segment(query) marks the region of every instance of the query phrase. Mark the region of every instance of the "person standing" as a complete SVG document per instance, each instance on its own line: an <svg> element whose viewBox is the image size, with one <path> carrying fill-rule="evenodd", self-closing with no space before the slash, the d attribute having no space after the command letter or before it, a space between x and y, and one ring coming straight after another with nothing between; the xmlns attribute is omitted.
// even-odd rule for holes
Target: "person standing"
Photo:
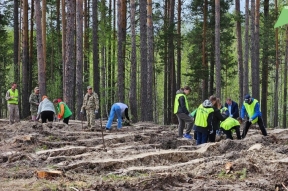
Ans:
<svg viewBox="0 0 288 191"><path fill-rule="evenodd" d="M5 99L6 99L8 104L9 118L9 123L10 125L16 122L20 122L19 112L18 101L19 95L17 87L17 85L14 81L11 86L11 90L10 88L6 93Z"/></svg>
<svg viewBox="0 0 288 191"><path fill-rule="evenodd" d="M34 92L30 95L29 100L30 105L30 109L32 121L36 121L37 113L39 104L41 101L41 99L39 93L39 89L40 88L36 87L34 88Z"/></svg>
<svg viewBox="0 0 288 191"><path fill-rule="evenodd" d="M238 104L231 99L232 98L227 98L226 100L225 107L228 108L229 113L229 117L231 117L235 119L237 119L239 116L239 111Z"/></svg>
<svg viewBox="0 0 288 191"><path fill-rule="evenodd" d="M119 103L114 103L111 108L108 120L106 126L106 130L110 130L112 125L112 124L115 114L117 115L117 128L119 131L122 127L122 118L126 118L128 121L129 122L130 120L128 114L128 106L126 104L118 102Z"/></svg>
<svg viewBox="0 0 288 191"><path fill-rule="evenodd" d="M258 123L259 127L261 131L264 136L267 136L267 133L264 124L261 111L260 110L260 105L258 101L250 96L248 93L245 97L245 99L243 105L241 109L241 119L244 120L246 114L248 121L246 121L245 126L242 133L242 138L243 140L248 132L249 128L251 125L252 124Z"/></svg>
<svg viewBox="0 0 288 191"><path fill-rule="evenodd" d="M174 114L176 114L179 123L178 130L178 136L181 137L187 138L188 139L192 139L190 133L192 129L193 124L193 120L192 117L189 116L189 106L186 95L187 96L191 92L191 88L188 86L184 86L186 87L182 88L176 92L176 94L174 104ZM184 126L185 128L185 123L189 124L185 134L183 136Z"/></svg>
<svg viewBox="0 0 288 191"><path fill-rule="evenodd" d="M93 92L92 87L90 86L87 87L87 92L85 96L84 95L83 104L80 112L83 116L84 112L83 109L87 110L86 111L86 115L88 124L88 128L92 129L95 125L95 116L98 112L99 106L99 98L97 94L98 93Z"/></svg>
<svg viewBox="0 0 288 191"><path fill-rule="evenodd" d="M59 120L63 118L63 122L67 124L68 126L69 120L69 119L72 115L72 113L68 106L67 105L67 104L62 101L59 100L61 99L54 99L53 102L57 109L58 113L58 118Z"/></svg>
<svg viewBox="0 0 288 191"><path fill-rule="evenodd" d="M41 119L42 123L46 123L48 119L49 122L53 122L53 120L55 112L55 108L53 104L48 98L45 94L42 98L42 100L39 105L37 115L38 113L38 116L36 120L38 120L41 115Z"/></svg>

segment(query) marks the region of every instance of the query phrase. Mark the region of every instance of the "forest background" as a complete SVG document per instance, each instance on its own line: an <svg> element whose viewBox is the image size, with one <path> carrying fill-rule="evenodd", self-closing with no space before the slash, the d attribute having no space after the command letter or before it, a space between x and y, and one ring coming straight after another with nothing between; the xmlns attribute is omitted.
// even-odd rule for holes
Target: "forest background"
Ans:
<svg viewBox="0 0 288 191"><path fill-rule="evenodd" d="M0 118L7 117L7 103L4 98L13 81L19 84L21 118L26 118L30 115L29 108L29 96L35 86L39 86L41 95L47 94L50 98L62 98L72 110L76 119L81 119L80 109L87 86L91 84L100 98L100 116L107 117L112 103L121 101L128 104L133 122L142 121L152 121L163 124L171 124L177 122L173 113L174 96L178 88L188 84L192 89L192 93L188 97L191 111L211 95L221 97L223 105L227 97L231 97L241 107L244 95L248 93L259 100L264 120L268 127L280 126L286 129L287 117L287 89L288 33L287 25L274 29L274 25L282 9L288 2L284 0L234 0L149 0L145 1L131 0L0 0L0 91L1 95Z"/></svg>

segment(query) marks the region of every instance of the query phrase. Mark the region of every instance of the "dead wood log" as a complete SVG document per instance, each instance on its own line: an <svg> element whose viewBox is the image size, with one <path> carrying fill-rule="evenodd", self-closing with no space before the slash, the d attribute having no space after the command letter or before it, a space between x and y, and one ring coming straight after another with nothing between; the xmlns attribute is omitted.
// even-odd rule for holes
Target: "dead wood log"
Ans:
<svg viewBox="0 0 288 191"><path fill-rule="evenodd" d="M52 178L63 176L63 172L62 171L54 170L38 170L40 171L36 171L36 177L40 179L54 179Z"/></svg>

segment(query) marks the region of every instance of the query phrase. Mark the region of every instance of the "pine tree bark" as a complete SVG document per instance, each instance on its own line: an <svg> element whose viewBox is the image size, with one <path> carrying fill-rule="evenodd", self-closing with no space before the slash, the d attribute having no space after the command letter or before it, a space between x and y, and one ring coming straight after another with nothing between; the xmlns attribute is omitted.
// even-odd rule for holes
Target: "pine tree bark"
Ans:
<svg viewBox="0 0 288 191"><path fill-rule="evenodd" d="M134 123L138 121L137 101L137 88L136 90L137 84L137 77L136 79L137 71L137 67L136 40L136 33L135 29L136 29L135 19L135 15L136 9L135 0L130 0L131 12L130 23L131 21L131 71L130 76L131 80L130 85L130 90L129 99L131 115L132 122Z"/></svg>
<svg viewBox="0 0 288 191"><path fill-rule="evenodd" d="M109 29L108 42L108 53L107 58L108 56L107 65L107 79L108 77L107 84L107 88L108 86L107 92L108 96L107 94L107 116L109 115L108 112L110 111L108 111L111 107L113 102L112 101L112 91L111 91L113 87L112 82L112 70L113 66L112 59L112 36L114 31L112 31L112 0L109 0L108 11L108 20L109 24L108 31Z"/></svg>
<svg viewBox="0 0 288 191"><path fill-rule="evenodd" d="M77 40L76 47L76 51L77 49L76 56L76 100L76 119L81 119L80 112L82 106L83 100L83 80L82 82L83 76L83 0L77 0L76 3L76 27L77 25L76 32L76 42Z"/></svg>
<svg viewBox="0 0 288 191"><path fill-rule="evenodd" d="M202 65L204 73L203 72L202 89L202 100L203 100L207 99L208 95L208 76L209 78L208 71L208 65L206 59L206 44L207 38L206 40L207 20L207 13L208 1L206 0L204 0L203 13L203 24L202 47Z"/></svg>
<svg viewBox="0 0 288 191"><path fill-rule="evenodd" d="M274 114L273 120L273 127L277 127L278 125L278 87L279 69L279 41L278 32L278 28L276 28L275 31L275 41L276 57L275 62L276 60L275 67L275 81L274 98L274 109L273 116ZM275 7L276 19L278 16L278 4L277 0L275 0Z"/></svg>
<svg viewBox="0 0 288 191"><path fill-rule="evenodd" d="M97 6L98 1L94 1L96 0L92 1L92 18L93 16L92 23L92 27L93 35L92 33L93 43L93 76L94 88L95 92L99 95L100 87L100 80L99 61L99 46L98 25L98 4ZM101 101L101 98L100 99Z"/></svg>
<svg viewBox="0 0 288 191"><path fill-rule="evenodd" d="M263 36L267 37L268 38L263 38L263 45L262 68L262 80L261 107L262 116L264 120L264 124L267 128L267 106L268 88L268 81L269 77L268 77L269 57L269 46L264 46L268 44L269 38L268 39L269 33L269 29L268 27L264 27L264 31ZM269 0L264 0L264 26L268 26L269 24Z"/></svg>
<svg viewBox="0 0 288 191"><path fill-rule="evenodd" d="M249 39L249 1L251 0L246 0L245 5L245 41L244 58L243 75L243 94L245 95L249 93L249 69L248 65L249 61L249 52L250 48Z"/></svg>
<svg viewBox="0 0 288 191"><path fill-rule="evenodd" d="M66 2L65 0L61 0L61 5L62 21L62 66L63 64L62 69L63 89L64 91L65 90L66 83L65 82L65 62L66 54L65 56L66 52L66 13L65 9L66 5L65 7ZM64 92L63 90L63 96L64 98Z"/></svg>
<svg viewBox="0 0 288 191"><path fill-rule="evenodd" d="M284 79L284 93L283 98L284 102L283 107L283 122L282 126L283 128L287 128L287 115L286 117L287 111L287 75L288 71L287 73L288 67L288 26L286 26L286 44L285 53L286 51L285 56L285 62Z"/></svg>
<svg viewBox="0 0 288 191"><path fill-rule="evenodd" d="M181 38L181 28L182 22L181 24L182 18L181 20L182 4L182 0L178 0L177 19L178 17L177 26L177 32L178 36L177 41L177 75L176 86L177 88L181 87L181 59L182 61L181 50L182 45Z"/></svg>
<svg viewBox="0 0 288 191"><path fill-rule="evenodd" d="M255 11L255 22L254 41L254 63L252 63L252 73L253 71L252 80L252 91L253 97L259 100L260 99L260 95L259 70L259 31L260 13L260 0L256 0Z"/></svg>
<svg viewBox="0 0 288 191"><path fill-rule="evenodd" d="M237 45L237 51L238 65L239 83L239 108L241 108L243 99L243 65L242 48L242 43L241 20L240 4L240 0L235 0L236 23L236 27Z"/></svg>
<svg viewBox="0 0 288 191"><path fill-rule="evenodd" d="M221 71L220 54L220 0L215 0L215 54L216 72L216 96L220 98L221 98Z"/></svg>
<svg viewBox="0 0 288 191"><path fill-rule="evenodd" d="M254 93L256 93L255 82L253 82L254 78L255 66L255 0L251 0L251 8L250 12L251 14L250 21L251 19L250 26L250 39L251 45L250 49L251 61L251 77L252 91L252 95L254 98ZM257 86L259 85L258 83ZM257 99L259 99L258 97Z"/></svg>
<svg viewBox="0 0 288 191"><path fill-rule="evenodd" d="M140 12L140 54L141 64L140 62L141 68L141 90L140 94L141 100L141 121L146 121L147 119L146 106L147 102L147 67L147 25L146 21L147 17L147 11L146 6L147 8L147 2L144 0L143 0L139 2L140 4L140 8L139 6Z"/></svg>
<svg viewBox="0 0 288 191"><path fill-rule="evenodd" d="M33 89L32 86L33 67L34 64L33 59L33 37L34 29L33 31L34 25L34 0L31 0L31 6L30 23L30 29L29 46L29 59L28 72L29 70L28 76L29 74L28 88L29 90Z"/></svg>
<svg viewBox="0 0 288 191"><path fill-rule="evenodd" d="M75 87L75 34L75 0L68 0L67 3L67 11L66 15L67 15L66 35L66 39L65 41L66 43L65 48L66 46L65 55L65 73L64 80L65 78L64 100L69 107L72 112L74 112L75 104L74 105Z"/></svg>
<svg viewBox="0 0 288 191"><path fill-rule="evenodd" d="M153 29L152 10L152 0L147 0L147 46L148 44L147 49L147 108L146 106L147 112L147 121L153 121L153 76L153 70L154 56L153 39L154 41L153 34Z"/></svg>
<svg viewBox="0 0 288 191"><path fill-rule="evenodd" d="M44 67L46 71L46 17L47 7L46 7L47 5L46 0L42 0L42 32L43 48L43 53Z"/></svg>
<svg viewBox="0 0 288 191"><path fill-rule="evenodd" d="M85 94L87 90L86 90L85 86L86 88L89 84L89 57L90 53L89 44L89 29L90 11L89 13L90 7L90 1L88 0L84 0L84 67L83 65L84 71L84 80L83 85L84 83L83 93Z"/></svg>
<svg viewBox="0 0 288 191"><path fill-rule="evenodd" d="M19 5L18 0L14 0L14 9L13 13L14 19L13 18L14 26L14 48L13 46L14 52L14 82L18 82L18 64L19 58L18 60L19 48L19 15L18 15L19 13L18 8L19 10Z"/></svg>
<svg viewBox="0 0 288 191"><path fill-rule="evenodd" d="M36 28L36 34L37 52L38 71L38 75L39 89L41 93L41 95L46 95L46 75L44 62L43 55L43 48L42 33L41 16L42 18L40 3L40 1L36 0L35 2L35 6Z"/></svg>
<svg viewBox="0 0 288 191"><path fill-rule="evenodd" d="M28 103L29 98L29 94L30 90L28 88L28 82L29 78L28 74L29 56L28 37L28 0L23 0L23 37L22 46L23 48L22 61L22 104L23 108L22 113L22 117L25 118L29 116L29 101Z"/></svg>

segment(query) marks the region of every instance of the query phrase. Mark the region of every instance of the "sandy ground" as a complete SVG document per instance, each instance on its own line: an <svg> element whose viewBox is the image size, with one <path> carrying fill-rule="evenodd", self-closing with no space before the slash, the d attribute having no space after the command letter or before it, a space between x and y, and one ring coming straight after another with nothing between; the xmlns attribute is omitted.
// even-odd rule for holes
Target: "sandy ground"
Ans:
<svg viewBox="0 0 288 191"><path fill-rule="evenodd" d="M257 128L251 129L244 140L225 140L225 137L217 137L218 142L204 144L196 147L195 140L177 139L177 126L162 126L142 122L125 127L120 131L116 130L115 123L113 130L109 132L103 131L105 145L104 147L100 127L94 131L83 130L81 122L71 120L69 126L59 122L44 124L25 121L8 126L8 120L0 120L0 191L41 190L45 191L64 190L84 191L99 190L115 190L120 191L129 190L187 190L208 191L212 190L227 191L240 191L247 190L260 191L264 190L271 191L288 190L288 129L268 129L268 137L263 137ZM44 178L37 178L37 171L54 171L61 172L55 176L48 176Z"/></svg>

